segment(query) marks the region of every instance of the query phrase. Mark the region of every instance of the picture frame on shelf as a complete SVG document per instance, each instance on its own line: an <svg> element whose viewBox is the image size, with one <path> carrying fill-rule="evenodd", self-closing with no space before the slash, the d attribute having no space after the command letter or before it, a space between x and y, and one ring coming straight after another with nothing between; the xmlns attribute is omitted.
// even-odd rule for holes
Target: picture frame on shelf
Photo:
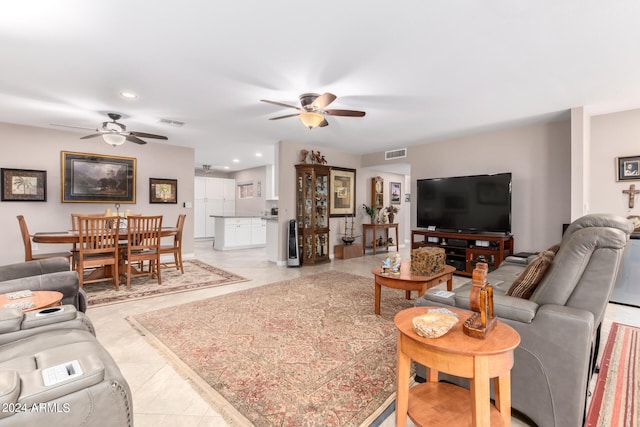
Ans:
<svg viewBox="0 0 640 427"><path fill-rule="evenodd" d="M636 156L618 157L616 158L617 172L617 176L616 181L640 180L640 155Z"/></svg>
<svg viewBox="0 0 640 427"><path fill-rule="evenodd" d="M136 158L62 151L61 158L62 203L69 203L113 203L128 204L136 202Z"/></svg>
<svg viewBox="0 0 640 427"><path fill-rule="evenodd" d="M47 198L47 194L46 190L47 184L47 175L46 171L40 170L18 169L2 168L0 172L1 174L1 182L2 192L0 197L1 201L25 201L46 202Z"/></svg>
<svg viewBox="0 0 640 427"><path fill-rule="evenodd" d="M355 215L355 195L356 169L333 167L330 170L330 187L331 191L330 198L330 217L342 217Z"/></svg>
<svg viewBox="0 0 640 427"><path fill-rule="evenodd" d="M401 204L401 183L397 182L390 182L390 203L393 204Z"/></svg>
<svg viewBox="0 0 640 427"><path fill-rule="evenodd" d="M177 179L149 178L149 203L154 204L177 204Z"/></svg>

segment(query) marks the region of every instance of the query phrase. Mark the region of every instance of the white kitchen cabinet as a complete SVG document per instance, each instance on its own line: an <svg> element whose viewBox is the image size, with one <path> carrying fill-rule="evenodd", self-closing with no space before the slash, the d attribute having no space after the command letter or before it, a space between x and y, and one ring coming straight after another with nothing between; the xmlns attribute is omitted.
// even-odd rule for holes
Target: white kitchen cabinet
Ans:
<svg viewBox="0 0 640 427"><path fill-rule="evenodd" d="M235 215L235 179L207 177L195 177L194 188L194 238L208 238L215 237L215 219L210 215Z"/></svg>
<svg viewBox="0 0 640 427"><path fill-rule="evenodd" d="M214 245L214 249L223 250L240 249L254 247L264 247L266 244L266 225L262 225L263 221L261 218L253 217L216 217L216 237Z"/></svg>
<svg viewBox="0 0 640 427"><path fill-rule="evenodd" d="M252 244L257 245L266 245L266 220L261 218L252 218L251 229L251 234Z"/></svg>

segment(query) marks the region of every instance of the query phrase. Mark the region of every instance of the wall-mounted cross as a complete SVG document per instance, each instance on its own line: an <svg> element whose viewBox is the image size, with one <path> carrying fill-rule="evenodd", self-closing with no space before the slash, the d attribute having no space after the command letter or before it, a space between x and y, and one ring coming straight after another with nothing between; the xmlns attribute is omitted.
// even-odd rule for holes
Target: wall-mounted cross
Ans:
<svg viewBox="0 0 640 427"><path fill-rule="evenodd" d="M636 184L631 184L628 190L622 190L623 194L628 194L629 199L629 203L628 204L629 208L634 208L635 194L640 194L640 190L636 190L635 185Z"/></svg>

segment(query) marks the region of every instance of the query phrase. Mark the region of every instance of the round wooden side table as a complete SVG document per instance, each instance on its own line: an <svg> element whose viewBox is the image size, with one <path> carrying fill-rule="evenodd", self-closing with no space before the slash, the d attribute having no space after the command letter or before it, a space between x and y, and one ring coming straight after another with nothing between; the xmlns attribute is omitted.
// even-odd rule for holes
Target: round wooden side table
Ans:
<svg viewBox="0 0 640 427"><path fill-rule="evenodd" d="M415 307L398 312L394 320L399 331L398 344L396 416L396 427L406 426L407 414L417 426L472 426L477 427L500 426L511 426L511 404L510 373L514 360L513 352L520 342L520 335L511 327L500 320L485 339L472 338L462 333L462 324L473 312L446 307L459 315L459 322L444 335L438 338L423 338L413 331L412 319L436 307ZM427 368L427 382L409 388L410 368L412 359ZM470 390L451 384L438 382L438 371L469 379ZM495 406L490 403L490 382L493 378Z"/></svg>

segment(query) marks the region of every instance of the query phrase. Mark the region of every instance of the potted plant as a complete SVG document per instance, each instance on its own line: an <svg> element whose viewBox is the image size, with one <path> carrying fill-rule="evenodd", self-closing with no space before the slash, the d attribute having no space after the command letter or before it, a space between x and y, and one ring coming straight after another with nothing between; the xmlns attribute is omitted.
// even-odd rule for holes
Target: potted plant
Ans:
<svg viewBox="0 0 640 427"><path fill-rule="evenodd" d="M371 224L375 224L375 220L378 212L378 210L376 206L368 206L364 204L363 203L363 208L367 214L368 215L370 216L371 220Z"/></svg>
<svg viewBox="0 0 640 427"><path fill-rule="evenodd" d="M387 212L389 221L389 223L394 223L394 217L396 213L397 213L399 209L395 206L393 205L389 205L389 206L385 208Z"/></svg>

